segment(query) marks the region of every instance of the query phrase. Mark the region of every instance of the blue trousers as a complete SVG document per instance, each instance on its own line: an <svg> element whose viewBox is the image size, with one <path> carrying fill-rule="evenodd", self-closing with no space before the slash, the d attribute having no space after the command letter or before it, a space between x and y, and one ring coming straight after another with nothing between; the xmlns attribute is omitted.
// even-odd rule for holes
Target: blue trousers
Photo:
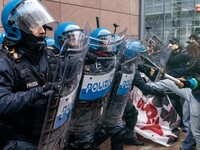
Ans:
<svg viewBox="0 0 200 150"><path fill-rule="evenodd" d="M186 136L183 142L182 143L180 148L182 149L180 150L195 150L196 146L196 143L191 130L191 126L189 122L189 125Z"/></svg>
<svg viewBox="0 0 200 150"><path fill-rule="evenodd" d="M192 99L190 102L190 120L192 133L195 139L198 149L200 150L200 101L199 103L196 99Z"/></svg>

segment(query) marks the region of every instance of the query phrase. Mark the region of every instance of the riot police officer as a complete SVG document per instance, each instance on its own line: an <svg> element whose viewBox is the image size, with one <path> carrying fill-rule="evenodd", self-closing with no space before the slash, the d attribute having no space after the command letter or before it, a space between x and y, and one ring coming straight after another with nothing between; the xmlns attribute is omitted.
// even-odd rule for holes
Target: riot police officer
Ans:
<svg viewBox="0 0 200 150"><path fill-rule="evenodd" d="M122 57L119 58L119 65L116 72L116 76L114 81L114 85L112 89L111 97L110 97L103 121L101 129L100 129L95 138L95 142L99 145L108 137L111 137L111 150L123 150L124 141L123 143L123 141L125 133L126 132L124 123L122 119L127 102L129 99L129 93L132 87L132 84L136 69L140 52L139 47L136 50L132 45L132 41L128 41L125 47L126 48L122 47Z"/></svg>
<svg viewBox="0 0 200 150"><path fill-rule="evenodd" d="M137 120L138 112L136 108L129 99L128 101L124 112L124 118L126 130L124 137L124 144L129 145L144 145L144 142L140 140L135 137L134 131ZM145 80L141 77L140 73L137 68L132 84L132 86L136 86L138 88L142 91L144 95L150 94L152 95L163 96L164 94L163 92L157 91L157 90L153 88L145 82ZM132 40L132 49L136 51L140 50L142 54L146 52L144 45L138 40ZM137 65L141 67L141 65L139 64Z"/></svg>
<svg viewBox="0 0 200 150"><path fill-rule="evenodd" d="M49 103L49 105L46 116L47 119L45 120L40 142L39 145L39 149L45 150L54 149L63 149L65 141L67 141L69 125L71 118L72 111L74 104L75 98L80 81L81 78L85 55L86 55L89 45L89 27L86 23L85 29L81 29L78 25L72 22L64 22L60 23L57 29L54 33L54 37L55 45L51 46L48 46L48 49L54 52L56 58L51 64L51 70L55 70L54 79L58 79L57 83L59 83L61 89L59 93L54 95L54 99ZM60 64L56 65L53 62L57 62Z"/></svg>
<svg viewBox="0 0 200 150"><path fill-rule="evenodd" d="M1 17L1 21L5 32L5 36L3 42L3 48L0 52L0 94L0 141L4 150L11 149L37 149L37 145L39 140L45 114L47 99L55 88L48 86L48 69L49 55L44 47L45 43L45 39L46 29L56 29L58 23L49 13L44 5L38 0L12 0L7 3L3 9Z"/></svg>
<svg viewBox="0 0 200 150"><path fill-rule="evenodd" d="M82 78L78 93L76 98L75 107L73 114L73 119L70 125L70 135L69 139L68 148L72 149L83 150L95 150L95 145L93 141L94 133L97 128L101 122L103 116L106 108L111 89L112 89L112 83L115 71L116 63L116 50L114 42L114 37L108 29L104 28L97 28L92 31L90 38L90 47L86 57Z"/></svg>

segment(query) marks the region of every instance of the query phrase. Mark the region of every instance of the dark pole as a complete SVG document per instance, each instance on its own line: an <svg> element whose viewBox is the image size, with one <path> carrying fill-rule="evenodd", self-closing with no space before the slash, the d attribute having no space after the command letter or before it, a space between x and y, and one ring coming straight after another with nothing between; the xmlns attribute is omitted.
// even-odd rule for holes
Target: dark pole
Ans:
<svg viewBox="0 0 200 150"><path fill-rule="evenodd" d="M96 23L98 29L100 27L99 22L99 17L96 17Z"/></svg>
<svg viewBox="0 0 200 150"><path fill-rule="evenodd" d="M120 26L115 23L113 24L114 28L114 35L116 32L117 27L118 27Z"/></svg>

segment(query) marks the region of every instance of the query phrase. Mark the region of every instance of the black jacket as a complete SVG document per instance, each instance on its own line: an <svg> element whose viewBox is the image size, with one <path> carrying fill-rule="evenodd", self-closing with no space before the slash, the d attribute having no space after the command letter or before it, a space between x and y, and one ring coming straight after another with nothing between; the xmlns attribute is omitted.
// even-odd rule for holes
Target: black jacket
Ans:
<svg viewBox="0 0 200 150"><path fill-rule="evenodd" d="M44 117L46 110L46 102L48 101L41 99L43 98L42 94L43 94L42 86L47 82L48 76L47 78L48 73L47 73L49 61L49 55L46 50L42 51L40 57L40 61L35 63L34 59L29 56L23 51L23 47L15 47L15 51L11 52L11 50L5 49L0 50L0 112L0 124L4 124L0 127L0 131L6 129L7 126L11 127L12 131L10 135L2 135L1 133L0 140L2 136L10 136L7 138L12 139L25 140L34 142L38 142L43 122Z"/></svg>
<svg viewBox="0 0 200 150"><path fill-rule="evenodd" d="M188 63L186 68L187 70L190 74L189 78L195 78L197 80L198 84L198 85L197 89L192 91L193 96L200 101L200 56L199 56L195 58L194 58Z"/></svg>
<svg viewBox="0 0 200 150"><path fill-rule="evenodd" d="M173 53L171 53L170 57L166 65L165 72L171 75L173 74L173 70L179 68L184 68L186 65L191 59L188 55L186 50L182 50L181 52Z"/></svg>
<svg viewBox="0 0 200 150"><path fill-rule="evenodd" d="M143 93L145 95L149 94L154 95L163 96L163 93L158 91L150 86L145 82L144 78L142 78L139 71L137 69L133 80L133 86L135 86L140 89Z"/></svg>

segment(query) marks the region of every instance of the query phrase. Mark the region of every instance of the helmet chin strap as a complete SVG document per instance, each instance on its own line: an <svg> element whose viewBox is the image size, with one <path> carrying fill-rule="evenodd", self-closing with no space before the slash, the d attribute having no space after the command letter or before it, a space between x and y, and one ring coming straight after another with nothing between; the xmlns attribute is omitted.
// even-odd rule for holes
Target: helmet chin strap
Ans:
<svg viewBox="0 0 200 150"><path fill-rule="evenodd" d="M17 44L18 43L20 43L18 41L14 41L9 39L6 37L4 37L4 39L2 43L3 43L3 45L9 46L13 46Z"/></svg>

